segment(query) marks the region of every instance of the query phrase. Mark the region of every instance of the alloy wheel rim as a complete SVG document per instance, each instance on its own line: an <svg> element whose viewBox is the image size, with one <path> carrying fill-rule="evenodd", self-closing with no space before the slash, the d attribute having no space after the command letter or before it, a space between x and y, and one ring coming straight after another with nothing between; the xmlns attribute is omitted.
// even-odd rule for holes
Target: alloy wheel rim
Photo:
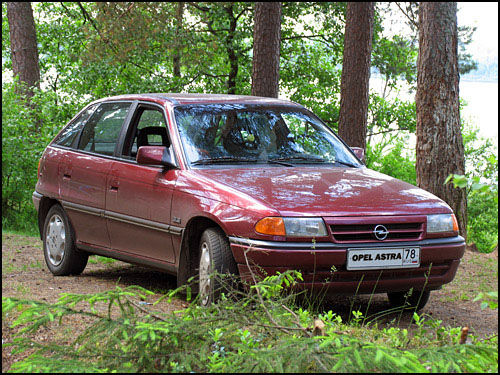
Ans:
<svg viewBox="0 0 500 375"><path fill-rule="evenodd" d="M211 280L210 276L211 270L211 264L210 253L208 245L206 242L203 242L201 246L201 254L200 258L199 277L200 277L199 284L199 291L202 305L206 306L210 302L211 284Z"/></svg>
<svg viewBox="0 0 500 375"><path fill-rule="evenodd" d="M62 219L59 215L55 214L50 219L47 227L46 240L46 246L48 258L50 262L53 266L58 266L63 261L65 250L65 228L64 223Z"/></svg>

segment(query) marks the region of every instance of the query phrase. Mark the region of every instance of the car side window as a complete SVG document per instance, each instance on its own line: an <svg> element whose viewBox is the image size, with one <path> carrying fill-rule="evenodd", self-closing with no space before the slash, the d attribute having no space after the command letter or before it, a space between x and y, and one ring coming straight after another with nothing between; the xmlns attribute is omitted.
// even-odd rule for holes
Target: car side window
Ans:
<svg viewBox="0 0 500 375"><path fill-rule="evenodd" d="M114 155L115 147L124 121L130 107L131 103L119 102L121 103L105 103L99 106L86 124L81 134L78 149L111 156Z"/></svg>
<svg viewBox="0 0 500 375"><path fill-rule="evenodd" d="M71 147L77 136L82 128L86 122L90 117L97 106L96 104L90 106L84 110L69 124L65 128L54 141L54 145L55 144L62 146Z"/></svg>
<svg viewBox="0 0 500 375"><path fill-rule="evenodd" d="M129 134L128 143L126 140L123 154L122 156L129 159L135 159L136 157L138 148L142 146L161 146L170 147L170 140L163 114L160 110L148 107L143 107L139 106L135 120L132 124L132 128Z"/></svg>

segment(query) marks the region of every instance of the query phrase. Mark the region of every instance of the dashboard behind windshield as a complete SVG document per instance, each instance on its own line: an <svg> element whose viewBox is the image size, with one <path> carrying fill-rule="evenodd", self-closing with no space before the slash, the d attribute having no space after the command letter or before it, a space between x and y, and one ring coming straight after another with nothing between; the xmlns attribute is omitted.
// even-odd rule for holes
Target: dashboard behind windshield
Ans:
<svg viewBox="0 0 500 375"><path fill-rule="evenodd" d="M298 164L338 163L342 165L359 166L360 164L347 147L323 124L315 117L295 107L274 107L259 105L227 104L180 105L174 108L175 117L187 159L190 165L216 163L265 163L276 162Z"/></svg>

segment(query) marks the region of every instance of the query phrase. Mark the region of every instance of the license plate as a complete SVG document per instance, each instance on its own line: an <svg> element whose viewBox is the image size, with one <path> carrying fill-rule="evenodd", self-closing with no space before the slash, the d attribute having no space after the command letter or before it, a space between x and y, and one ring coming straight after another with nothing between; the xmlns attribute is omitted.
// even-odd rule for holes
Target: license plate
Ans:
<svg viewBox="0 0 500 375"><path fill-rule="evenodd" d="M404 247L402 248L383 248L347 249L347 270L365 270L380 269L411 268L420 267L420 247Z"/></svg>

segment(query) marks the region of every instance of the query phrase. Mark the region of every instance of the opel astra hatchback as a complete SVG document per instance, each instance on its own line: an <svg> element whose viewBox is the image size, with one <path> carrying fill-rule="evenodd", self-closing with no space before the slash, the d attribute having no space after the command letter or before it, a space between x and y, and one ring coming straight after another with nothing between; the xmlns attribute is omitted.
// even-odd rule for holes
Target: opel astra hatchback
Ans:
<svg viewBox="0 0 500 375"><path fill-rule="evenodd" d="M454 214L448 205L429 192L364 167L361 149L351 149L316 116L298 104L282 100L247 96L188 94L143 94L111 97L92 102L70 121L47 147L39 163L38 180L33 197L47 266L54 275L80 274L84 269L89 255L96 254L151 267L176 275L180 286L192 276L197 276L201 303L208 304L217 299L219 283L213 276L214 272L239 275L243 282L251 282L253 278L293 269L301 272L303 277L299 287L343 294L366 293L387 293L391 304L401 305L407 302L420 309L428 300L430 292L453 280L465 248Z"/></svg>

